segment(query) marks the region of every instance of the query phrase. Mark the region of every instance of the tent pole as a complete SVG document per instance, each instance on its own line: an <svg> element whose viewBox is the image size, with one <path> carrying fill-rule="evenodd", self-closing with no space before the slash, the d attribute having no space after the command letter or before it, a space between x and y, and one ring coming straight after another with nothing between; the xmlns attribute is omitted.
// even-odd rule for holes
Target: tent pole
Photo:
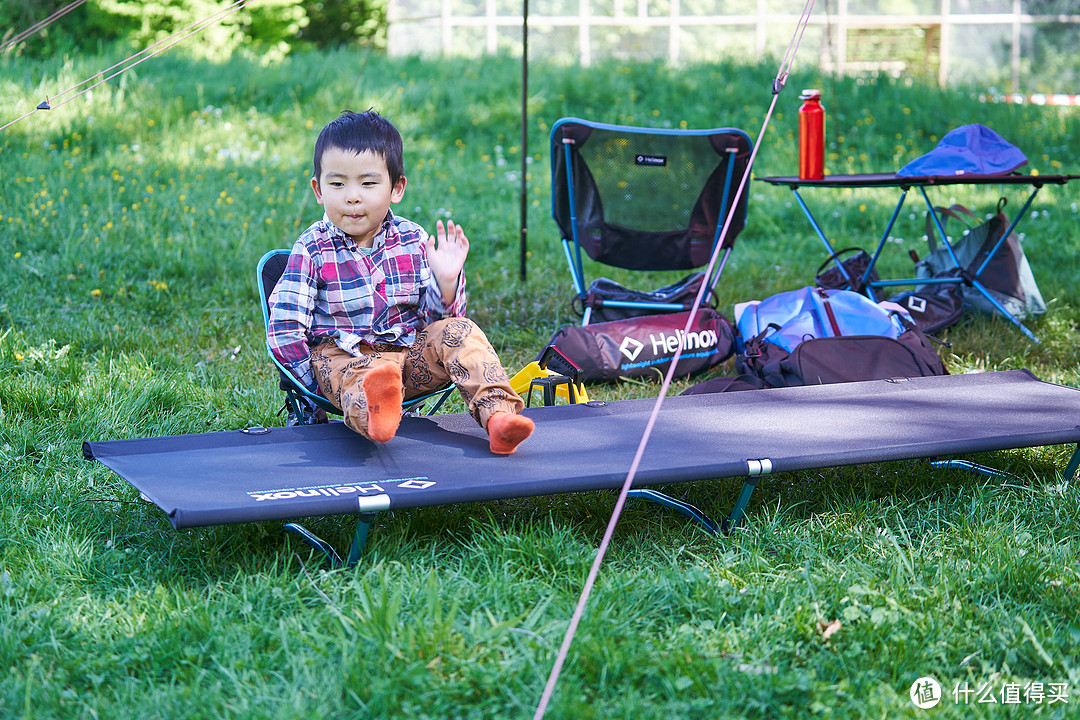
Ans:
<svg viewBox="0 0 1080 720"><path fill-rule="evenodd" d="M520 279L524 282L527 276L527 171L528 149L527 103L528 91L528 0L523 0L522 31L522 80L521 113L521 147L520 210Z"/></svg>

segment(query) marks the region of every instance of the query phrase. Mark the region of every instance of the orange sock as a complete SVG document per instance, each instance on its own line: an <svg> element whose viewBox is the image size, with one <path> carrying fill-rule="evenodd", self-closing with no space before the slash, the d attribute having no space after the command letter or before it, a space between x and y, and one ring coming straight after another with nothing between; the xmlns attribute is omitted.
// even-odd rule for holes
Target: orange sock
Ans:
<svg viewBox="0 0 1080 720"><path fill-rule="evenodd" d="M530 436L534 428L534 422L525 416L503 411L492 414L488 421L487 430L490 440L490 449L492 453L505 455L513 453L518 445Z"/></svg>
<svg viewBox="0 0 1080 720"><path fill-rule="evenodd" d="M402 377L400 368L395 365L383 364L367 372L363 380L363 388L367 405L367 415L368 433L371 439L380 442L387 442L395 436L401 418L402 404Z"/></svg>

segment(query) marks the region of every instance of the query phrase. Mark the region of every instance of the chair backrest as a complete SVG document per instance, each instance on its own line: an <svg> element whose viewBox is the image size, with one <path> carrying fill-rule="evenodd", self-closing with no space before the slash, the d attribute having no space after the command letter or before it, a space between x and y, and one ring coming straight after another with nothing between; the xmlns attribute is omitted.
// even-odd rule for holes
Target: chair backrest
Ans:
<svg viewBox="0 0 1080 720"><path fill-rule="evenodd" d="M285 270L290 253L290 249L277 249L266 252L257 265L256 279L259 292L264 323L264 339L268 330L270 309L269 298ZM272 361L279 371L279 387L286 393L287 401L294 413L299 413L299 408L293 406L301 396L328 413L340 415L341 411L326 399L309 391L281 364L271 351L267 340L266 347Z"/></svg>
<svg viewBox="0 0 1080 720"><path fill-rule="evenodd" d="M730 249L745 223L747 193L742 194L726 235L720 237L726 215L745 172L752 148L749 136L739 129L673 130L610 125L566 117L555 124L551 133L553 215L562 232L578 249L577 265L580 272L580 247L597 262L633 270L669 270L698 268L707 264L717 243Z"/></svg>
<svg viewBox="0 0 1080 720"><path fill-rule="evenodd" d="M268 251L260 260L257 271L257 280L262 306L262 312L264 320L264 327L269 325L269 298L281 277L287 264L290 253L286 248Z"/></svg>

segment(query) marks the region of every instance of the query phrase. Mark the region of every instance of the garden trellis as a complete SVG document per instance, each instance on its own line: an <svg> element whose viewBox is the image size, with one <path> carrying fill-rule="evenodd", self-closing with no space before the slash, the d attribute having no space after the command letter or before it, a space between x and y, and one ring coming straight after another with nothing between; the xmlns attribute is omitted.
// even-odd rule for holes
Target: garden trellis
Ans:
<svg viewBox="0 0 1080 720"><path fill-rule="evenodd" d="M946 86L961 77L1016 93L1035 90L1033 78L1051 84L1059 78L1036 61L1035 52L1046 32L1060 32L1075 38L1080 19L1075 7L1068 12L1050 13L1029 10L1030 0L991 0L973 7L948 0L916 0L901 14L891 14L862 0L842 0L821 8L810 18L804 48L824 70L837 73L876 72L924 76ZM788 32L799 19L785 0L765 0L743 5L677 0L662 3L622 0L551 0L533 5L528 14L533 56L586 66L607 58L622 60L662 60L674 64L710 61L725 56L764 58L784 50L776 29ZM520 51L518 34L522 19L516 5L490 1L470 3L397 0L390 5L389 50L397 54L491 54ZM989 78L989 72L1007 68L1003 77ZM1068 87L1050 87L1047 92L1068 92Z"/></svg>

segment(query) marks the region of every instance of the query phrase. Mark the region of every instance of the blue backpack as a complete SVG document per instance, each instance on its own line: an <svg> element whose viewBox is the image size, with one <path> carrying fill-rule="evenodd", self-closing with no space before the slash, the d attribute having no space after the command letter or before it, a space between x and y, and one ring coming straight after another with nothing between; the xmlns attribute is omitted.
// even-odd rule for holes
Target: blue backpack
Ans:
<svg viewBox="0 0 1080 720"><path fill-rule="evenodd" d="M743 303L736 306L736 368L745 384L760 387L775 387L948 374L928 335L919 330L903 308L891 303L877 303L854 291L806 287L777 294L759 302Z"/></svg>

